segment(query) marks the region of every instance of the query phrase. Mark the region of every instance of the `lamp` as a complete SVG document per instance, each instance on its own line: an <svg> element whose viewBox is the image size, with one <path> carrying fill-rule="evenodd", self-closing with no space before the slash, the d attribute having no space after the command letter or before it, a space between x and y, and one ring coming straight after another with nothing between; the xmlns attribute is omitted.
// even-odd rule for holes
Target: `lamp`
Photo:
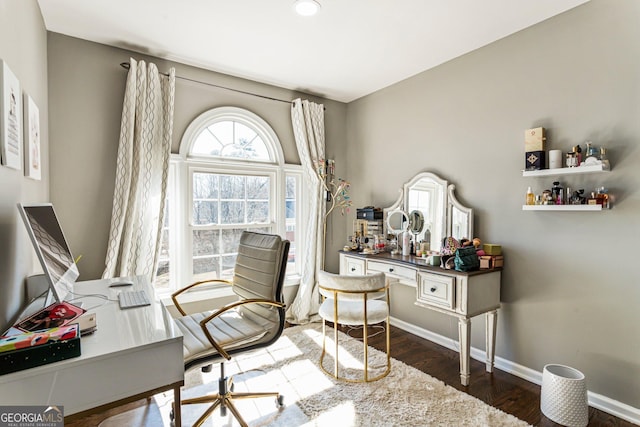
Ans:
<svg viewBox="0 0 640 427"><path fill-rule="evenodd" d="M295 0L293 7L297 14L304 16L312 16L316 14L320 10L321 6L317 1L313 0Z"/></svg>

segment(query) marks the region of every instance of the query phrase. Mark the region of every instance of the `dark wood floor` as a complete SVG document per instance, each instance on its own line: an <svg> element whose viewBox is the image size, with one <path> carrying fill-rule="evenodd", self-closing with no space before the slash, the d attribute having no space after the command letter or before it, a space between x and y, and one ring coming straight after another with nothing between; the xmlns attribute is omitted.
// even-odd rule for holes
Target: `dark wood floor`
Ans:
<svg viewBox="0 0 640 427"><path fill-rule="evenodd" d="M471 359L471 383L466 387L461 385L459 375L459 354L455 352L392 326L391 335L392 357L426 373L497 408L533 425L544 427L559 426L542 415L540 408L540 386L496 369L492 374L486 373L484 363ZM97 426L102 420L119 413L148 404L145 399L66 423L65 427L78 427ZM593 408L589 410L589 427L610 426L633 427L633 424ZM384 333L369 339L370 346L384 350Z"/></svg>
<svg viewBox="0 0 640 427"><path fill-rule="evenodd" d="M459 357L458 353L399 329L392 326L391 335L391 353L392 357L405 363L481 400L530 424L543 427L558 426L543 415L540 410L540 386L515 376L496 369L492 374L485 373L485 363L471 359L471 380L469 386L461 386L459 372ZM633 424L596 409L590 407L589 414L589 426L597 427L602 426L618 426L633 427ZM384 335L381 334L369 340L369 345L384 351Z"/></svg>

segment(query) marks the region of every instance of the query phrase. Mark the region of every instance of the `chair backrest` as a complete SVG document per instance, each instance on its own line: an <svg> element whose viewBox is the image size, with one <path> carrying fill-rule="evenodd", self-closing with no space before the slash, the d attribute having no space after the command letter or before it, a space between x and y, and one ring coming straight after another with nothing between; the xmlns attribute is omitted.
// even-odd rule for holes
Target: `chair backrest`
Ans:
<svg viewBox="0 0 640 427"><path fill-rule="evenodd" d="M339 299L343 300L347 299L358 300L362 300L362 292L371 292L368 297L372 299L382 297L385 292L385 288L387 284L385 273L378 273L370 275L343 275L335 274L324 271L320 271L318 275L319 290L320 294L327 298L334 298L334 293L329 289L335 289L341 291ZM377 290L380 292L372 292Z"/></svg>
<svg viewBox="0 0 640 427"><path fill-rule="evenodd" d="M244 231L241 236L234 270L233 285L233 290L241 299L266 299L280 302L284 302L282 291L290 242L277 235L266 234ZM242 314L260 321L275 322L284 324L284 308L280 309L273 307L260 306L255 303L241 307Z"/></svg>

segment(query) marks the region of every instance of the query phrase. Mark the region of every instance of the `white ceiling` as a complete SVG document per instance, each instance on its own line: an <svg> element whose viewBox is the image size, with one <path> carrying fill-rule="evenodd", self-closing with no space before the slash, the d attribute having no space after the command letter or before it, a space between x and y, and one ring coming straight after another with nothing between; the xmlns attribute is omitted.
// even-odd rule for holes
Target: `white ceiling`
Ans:
<svg viewBox="0 0 640 427"><path fill-rule="evenodd" d="M38 0L47 30L253 80L345 102L351 101L431 68L588 1L581 0L318 0L323 6L316 17L300 17L292 11L293 0Z"/></svg>

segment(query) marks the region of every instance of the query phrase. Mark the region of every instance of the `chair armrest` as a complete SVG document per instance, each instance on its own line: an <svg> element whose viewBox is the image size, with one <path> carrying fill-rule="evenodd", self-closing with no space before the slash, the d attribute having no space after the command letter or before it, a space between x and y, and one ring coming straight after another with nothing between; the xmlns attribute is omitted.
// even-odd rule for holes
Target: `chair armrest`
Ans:
<svg viewBox="0 0 640 427"><path fill-rule="evenodd" d="M199 322L205 335L208 339L213 347L224 357L229 361L232 357L219 345L214 340L206 326L207 323L227 311L242 305L255 304L264 304L282 308L286 307L285 303L264 299L246 299L234 302L226 305Z"/></svg>
<svg viewBox="0 0 640 427"><path fill-rule="evenodd" d="M187 314L182 307L178 301L177 297L182 294L194 288L203 284L210 283L221 283L225 284L232 285L232 281L221 279L210 279L208 280L198 281L178 290L171 295L172 300L174 304L178 310L183 316L187 315Z"/></svg>

